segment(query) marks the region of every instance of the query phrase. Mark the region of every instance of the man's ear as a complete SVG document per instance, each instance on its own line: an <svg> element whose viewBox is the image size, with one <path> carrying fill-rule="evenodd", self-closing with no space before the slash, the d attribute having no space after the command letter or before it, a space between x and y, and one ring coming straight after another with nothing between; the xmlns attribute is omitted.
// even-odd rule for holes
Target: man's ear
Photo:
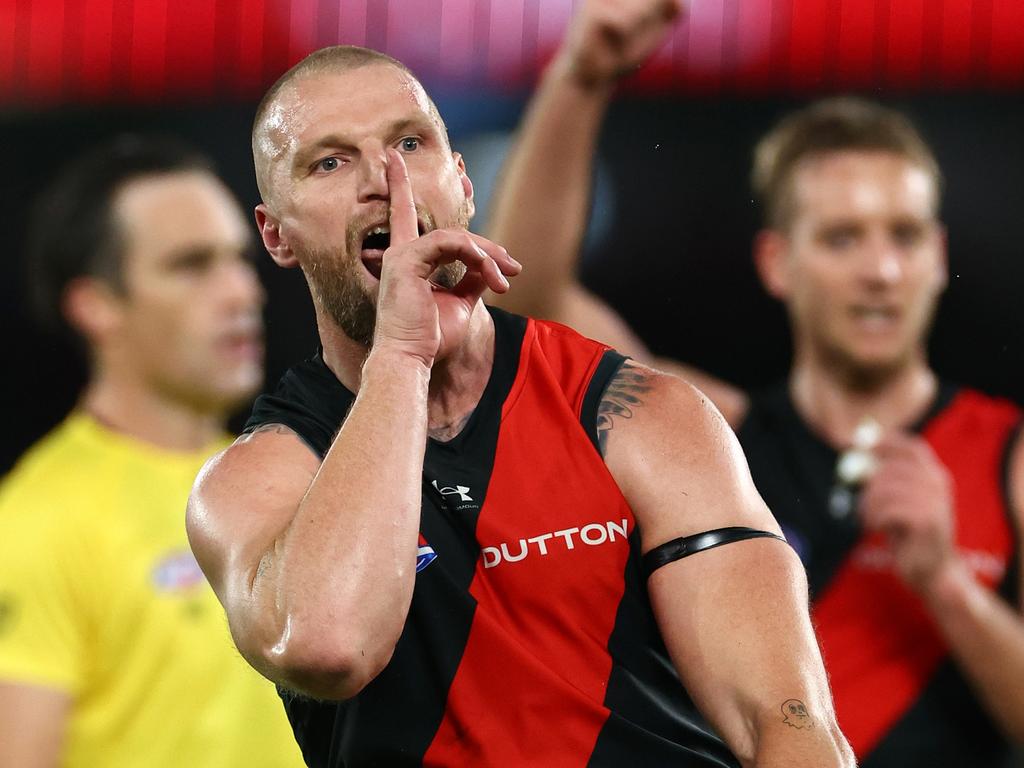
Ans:
<svg viewBox="0 0 1024 768"><path fill-rule="evenodd" d="M453 152L452 154L467 203L467 208L470 219L474 215L475 211L474 191L473 184L467 173L464 159L460 152Z"/></svg>
<svg viewBox="0 0 1024 768"><path fill-rule="evenodd" d="M257 226L266 249L277 265L286 268L299 267L299 262L282 234L280 222L263 202L256 206L254 213Z"/></svg>
<svg viewBox="0 0 1024 768"><path fill-rule="evenodd" d="M98 344L116 332L124 323L124 298L117 295L113 288L105 281L92 276L80 276L69 282L61 295L61 313L72 328L91 344Z"/></svg>
<svg viewBox="0 0 1024 768"><path fill-rule="evenodd" d="M784 300L789 296L790 284L789 275L790 265L787 256L789 245L788 238L782 233L773 229L761 229L755 237L753 253L756 270L767 292L776 299Z"/></svg>

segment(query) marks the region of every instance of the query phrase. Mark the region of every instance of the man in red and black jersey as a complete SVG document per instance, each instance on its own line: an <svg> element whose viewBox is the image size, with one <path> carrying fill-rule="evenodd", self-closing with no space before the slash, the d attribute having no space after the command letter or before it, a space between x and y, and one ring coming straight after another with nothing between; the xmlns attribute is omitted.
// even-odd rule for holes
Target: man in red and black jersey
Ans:
<svg viewBox="0 0 1024 768"><path fill-rule="evenodd" d="M495 243L466 231L473 209L472 185L432 102L404 65L370 50L339 46L314 53L283 76L258 107L252 142L262 199L255 216L265 245L279 266L301 268L312 293L322 347L256 404L246 435L208 464L197 480L187 515L190 542L226 610L237 646L250 663L278 685L306 760L312 766L402 765L483 766L759 765L847 766L853 763L834 714L807 611L805 575L753 486L732 432L697 391L560 326L487 309L480 300L486 288L501 294L521 266Z"/></svg>
<svg viewBox="0 0 1024 768"><path fill-rule="evenodd" d="M864 766L1001 766L1012 741L1024 741L1024 623L1020 615L1019 528L1024 510L1024 453L1017 438L1021 414L1015 405L940 381L927 362L925 344L935 305L947 281L944 233L938 217L941 175L930 150L904 116L870 102L841 98L822 101L788 117L756 149L754 184L765 210L765 226L755 241L756 266L768 291L785 303L792 326L794 357L789 380L774 390L752 396L672 360L655 360L613 311L581 288L573 275L584 228L589 181L598 130L619 75L637 67L666 38L674 5L666 0L592 0L584 4L531 105L492 212L491 235L528 264L515 292L497 298L500 304L564 322L645 362L688 378L709 395L738 434L758 489L807 567L815 622L832 686L839 723Z"/></svg>

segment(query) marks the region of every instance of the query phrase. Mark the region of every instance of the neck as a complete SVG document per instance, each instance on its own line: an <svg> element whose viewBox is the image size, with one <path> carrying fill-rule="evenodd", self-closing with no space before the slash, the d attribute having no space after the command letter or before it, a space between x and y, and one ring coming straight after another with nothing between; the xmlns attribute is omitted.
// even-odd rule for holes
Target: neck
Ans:
<svg viewBox="0 0 1024 768"><path fill-rule="evenodd" d="M450 440L461 430L480 401L492 370L494 354L494 325L489 313L480 301L476 306L470 319L469 328L462 343L442 359L436 360L432 368L428 394L428 433L432 438L443 441ZM352 392L358 392L361 381L361 370L368 354L366 347L351 340L330 320L318 312L318 325L323 348L324 362L344 386Z"/></svg>
<svg viewBox="0 0 1024 768"><path fill-rule="evenodd" d="M460 432L479 403L492 371L494 358L494 341L495 335L493 321L482 303L478 303L470 322L470 328L464 343L445 358L434 365L428 392L428 435L436 440L445 441L452 439Z"/></svg>
<svg viewBox="0 0 1024 768"><path fill-rule="evenodd" d="M853 431L863 419L870 418L879 423L884 430L908 428L923 415L934 400L938 387L937 377L927 366L922 352L906 364L887 372L869 376L844 370L841 366L822 365L820 361L798 360L789 377L789 390L797 411L813 429L835 448L846 448L851 442Z"/></svg>
<svg viewBox="0 0 1024 768"><path fill-rule="evenodd" d="M132 377L109 370L97 370L91 379L79 401L79 407L107 428L163 449L187 452L203 449L222 435L224 430L224 414L200 410L193 406L165 396Z"/></svg>

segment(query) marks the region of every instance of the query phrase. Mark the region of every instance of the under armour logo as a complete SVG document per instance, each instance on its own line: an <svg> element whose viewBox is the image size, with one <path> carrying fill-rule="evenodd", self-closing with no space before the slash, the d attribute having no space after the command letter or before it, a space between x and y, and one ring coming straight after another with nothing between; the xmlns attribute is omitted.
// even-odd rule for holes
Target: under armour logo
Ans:
<svg viewBox="0 0 1024 768"><path fill-rule="evenodd" d="M435 479L432 484L437 491L444 496L454 495L458 495L463 502L470 502L474 500L469 495L470 488L466 486L456 485L454 487L450 486L440 487Z"/></svg>

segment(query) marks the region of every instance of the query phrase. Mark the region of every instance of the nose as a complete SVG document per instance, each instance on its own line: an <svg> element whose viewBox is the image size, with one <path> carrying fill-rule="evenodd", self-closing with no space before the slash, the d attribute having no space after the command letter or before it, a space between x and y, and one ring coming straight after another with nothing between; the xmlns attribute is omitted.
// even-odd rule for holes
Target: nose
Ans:
<svg viewBox="0 0 1024 768"><path fill-rule="evenodd" d="M897 282L902 278L904 266L899 249L896 245L885 238L873 238L861 262L861 273L866 280L876 285L890 285Z"/></svg>
<svg viewBox="0 0 1024 768"><path fill-rule="evenodd" d="M385 151L381 147L379 151L366 151L360 157L357 173L357 198L359 202L366 202L389 199L389 191L387 179L387 163Z"/></svg>

